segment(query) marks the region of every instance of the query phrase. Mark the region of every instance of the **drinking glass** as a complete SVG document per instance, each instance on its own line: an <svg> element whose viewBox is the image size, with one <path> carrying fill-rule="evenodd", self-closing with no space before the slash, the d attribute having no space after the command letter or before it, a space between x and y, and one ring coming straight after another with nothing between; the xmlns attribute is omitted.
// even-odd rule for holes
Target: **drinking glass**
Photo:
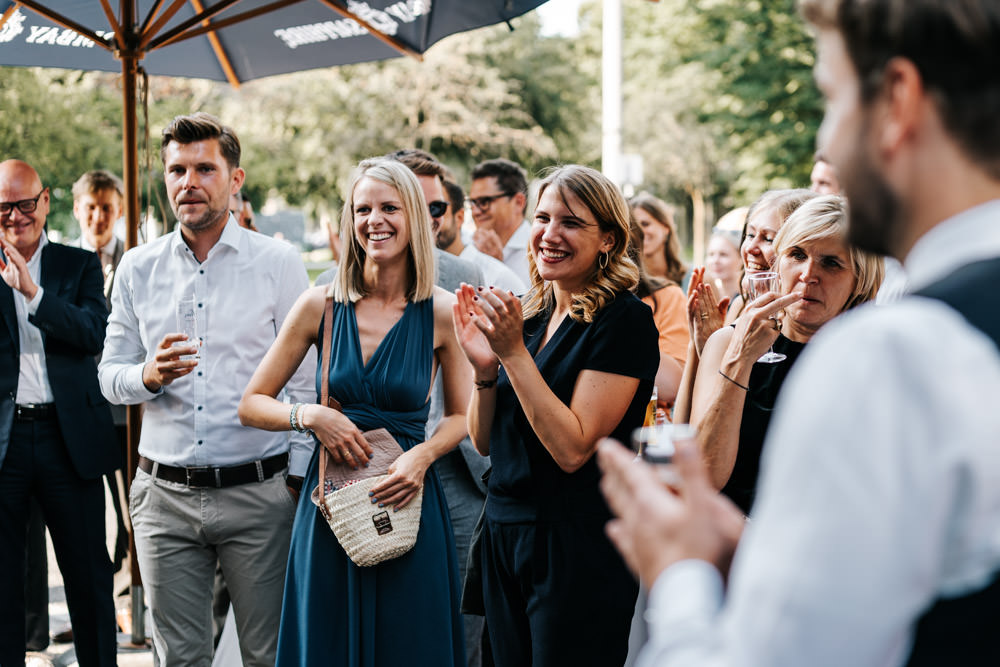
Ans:
<svg viewBox="0 0 1000 667"><path fill-rule="evenodd" d="M177 331L186 335L188 340L175 342L173 346L188 346L192 345L199 346L199 341L197 335L197 325L196 310L197 306L195 296L191 295L182 297L176 302L176 323ZM196 353L193 355L186 355L181 357L185 359L196 359L200 358L200 354Z"/></svg>
<svg viewBox="0 0 1000 667"><path fill-rule="evenodd" d="M748 277L748 282L751 301L768 292L780 293L779 277L777 273L772 271L752 273ZM761 356L757 361L763 363L776 363L786 359L786 354L773 352L773 343L768 352Z"/></svg>
<svg viewBox="0 0 1000 667"><path fill-rule="evenodd" d="M639 428L633 431L632 438L633 449L638 453L637 459L640 459L653 467L659 478L666 486L678 487L679 479L672 464L675 451L675 444L692 441L696 438L696 429L688 424L671 424L667 423Z"/></svg>

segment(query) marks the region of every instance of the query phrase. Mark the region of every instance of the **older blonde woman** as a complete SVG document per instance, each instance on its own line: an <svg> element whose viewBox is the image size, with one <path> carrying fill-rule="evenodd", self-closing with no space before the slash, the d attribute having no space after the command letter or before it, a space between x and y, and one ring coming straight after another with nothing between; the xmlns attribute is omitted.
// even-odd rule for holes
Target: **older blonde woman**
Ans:
<svg viewBox="0 0 1000 667"><path fill-rule="evenodd" d="M805 202L788 217L774 238L774 270L780 275L780 294L769 292L749 301L734 325L717 330L706 343L695 383L691 419L699 428L699 437L713 482L748 515L752 506L763 442L779 389L799 354L819 328L842 312L874 298L885 272L881 258L845 245L846 223L845 201L838 196L817 196ZM785 361L769 364L756 362L770 347L786 356Z"/></svg>
<svg viewBox="0 0 1000 667"><path fill-rule="evenodd" d="M434 286L431 223L420 185L411 171L399 162L377 159L360 163L348 193L341 221L342 256L336 279L328 290L334 301L331 322L324 317L327 289L319 286L304 293L290 313L276 341L253 376L239 408L243 423L269 430L288 430L291 423L314 433L319 443L306 477L293 528L278 645L277 665L396 666L405 664L464 665L456 554L442 488L430 464L456 446L466 433L465 406L471 386L469 368L457 343L451 319L454 296ZM325 446L335 463L353 467L366 465L373 452L361 432L381 427L388 429L405 451L389 468L389 477L373 490L372 502L391 509L406 506L423 487L419 537L413 549L399 558L362 569L351 563L307 493L318 484L317 450ZM319 369L342 411L318 404L290 406L274 399L310 347L331 334L333 342L330 369ZM424 438L431 380L439 371L444 383L444 416L432 437Z"/></svg>
<svg viewBox="0 0 1000 667"><path fill-rule="evenodd" d="M480 561L487 621L495 662L500 667L623 664L638 586L603 532L610 515L598 489L599 473L593 457L598 439L610 435L625 441L642 422L658 364L657 332L650 309L632 293L640 275L629 255L629 209L613 183L593 169L572 165L557 169L542 181L531 230L529 264L532 285L522 301L503 291L462 286L454 316L458 338L473 367L477 387L469 408L470 435L479 452L490 455L493 467L488 486Z"/></svg>

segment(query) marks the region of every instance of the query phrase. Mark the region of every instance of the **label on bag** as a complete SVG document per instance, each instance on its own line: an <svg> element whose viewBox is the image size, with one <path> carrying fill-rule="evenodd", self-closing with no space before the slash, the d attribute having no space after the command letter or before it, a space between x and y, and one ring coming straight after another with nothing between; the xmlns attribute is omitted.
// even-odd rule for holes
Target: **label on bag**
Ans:
<svg viewBox="0 0 1000 667"><path fill-rule="evenodd" d="M372 516L372 519L378 535L385 535L393 530L390 517L388 512L384 511Z"/></svg>

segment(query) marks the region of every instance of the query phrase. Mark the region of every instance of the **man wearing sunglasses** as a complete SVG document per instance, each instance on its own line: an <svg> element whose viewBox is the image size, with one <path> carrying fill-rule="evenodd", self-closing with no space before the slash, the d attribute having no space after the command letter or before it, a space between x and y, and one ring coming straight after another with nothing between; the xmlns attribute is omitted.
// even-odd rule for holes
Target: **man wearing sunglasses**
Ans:
<svg viewBox="0 0 1000 667"><path fill-rule="evenodd" d="M19 159L0 162L0 278L0 370L0 524L0 665L23 664L25 645L24 589L26 517L32 496L41 507L62 571L79 666L116 664L116 630L112 590L112 564L106 548L103 475L114 471L118 458L110 409L98 386L95 356L102 351L107 313L100 262L96 253L48 242L44 230L51 197L33 168Z"/></svg>
<svg viewBox="0 0 1000 667"><path fill-rule="evenodd" d="M526 284L530 284L527 251L530 232L530 226L524 218L527 199L527 181L525 172L518 164L505 159L496 159L483 162L475 166L470 174L472 179L468 199L476 229L471 240L478 250L504 262Z"/></svg>

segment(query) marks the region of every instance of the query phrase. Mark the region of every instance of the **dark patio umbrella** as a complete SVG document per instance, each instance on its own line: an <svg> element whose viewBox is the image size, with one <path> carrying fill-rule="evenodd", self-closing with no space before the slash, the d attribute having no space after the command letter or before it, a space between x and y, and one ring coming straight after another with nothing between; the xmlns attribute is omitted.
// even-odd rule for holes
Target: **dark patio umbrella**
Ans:
<svg viewBox="0 0 1000 667"><path fill-rule="evenodd" d="M541 0L204 0L119 0L116 12L109 0L0 0L0 65L36 66L123 72L123 168L128 248L136 245L139 214L136 105L136 87L139 65L149 74L212 79L238 86L240 82L278 74L389 58L404 54L419 58L431 45L451 34L509 20L545 3ZM141 591L133 544L133 642L143 642ZM139 421L138 407L129 407L129 481L136 464Z"/></svg>

